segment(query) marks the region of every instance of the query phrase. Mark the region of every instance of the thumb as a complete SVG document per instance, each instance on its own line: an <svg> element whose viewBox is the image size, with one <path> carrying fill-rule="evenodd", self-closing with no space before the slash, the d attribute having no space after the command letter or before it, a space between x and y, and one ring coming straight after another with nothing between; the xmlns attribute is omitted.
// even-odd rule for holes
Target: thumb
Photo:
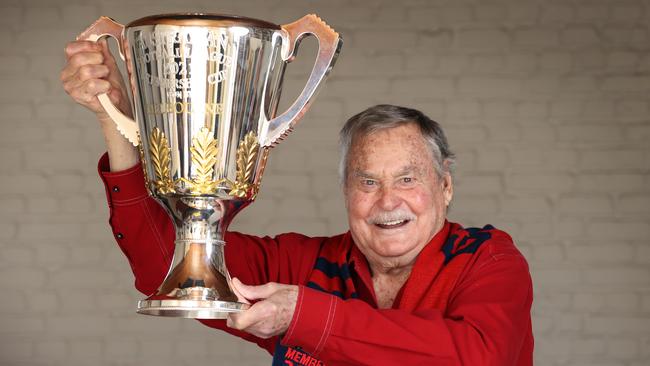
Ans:
<svg viewBox="0 0 650 366"><path fill-rule="evenodd" d="M243 303L250 304L250 303L244 295L242 295L241 291L240 291L238 286L244 286L239 279L235 278L232 278L229 284L231 289L237 297L238 301L239 302Z"/></svg>
<svg viewBox="0 0 650 366"><path fill-rule="evenodd" d="M101 38L97 43L101 46L102 52L102 54L104 58L104 64L108 66L115 66L116 64L115 59L113 55L110 50L110 48L108 42L106 38Z"/></svg>
<svg viewBox="0 0 650 366"><path fill-rule="evenodd" d="M257 286L251 286L243 284L239 279L233 278L232 284L234 289L240 294L244 297L249 300L266 299L279 290L281 285L271 282L263 285Z"/></svg>

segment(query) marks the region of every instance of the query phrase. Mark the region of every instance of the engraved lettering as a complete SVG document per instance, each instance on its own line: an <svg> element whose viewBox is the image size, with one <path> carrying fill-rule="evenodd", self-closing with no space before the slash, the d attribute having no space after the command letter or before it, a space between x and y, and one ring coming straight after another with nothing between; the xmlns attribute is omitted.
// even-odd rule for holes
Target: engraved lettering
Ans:
<svg viewBox="0 0 650 366"><path fill-rule="evenodd" d="M166 70L169 75L175 75L179 72L180 66L179 64L175 62L170 62L172 63L167 63L166 66L167 70Z"/></svg>
<svg viewBox="0 0 650 366"><path fill-rule="evenodd" d="M216 62L223 65L227 67L231 65L232 63L232 57L224 54L215 49L211 49L209 52L208 57L209 61Z"/></svg>
<svg viewBox="0 0 650 366"><path fill-rule="evenodd" d="M223 104L219 103L202 103L180 102L176 102L172 103L161 103L147 104L145 108L147 114L151 115L158 114L166 114L171 113L176 114L193 113L197 111L197 109L202 107L204 112L209 115L217 115L223 113Z"/></svg>
<svg viewBox="0 0 650 366"><path fill-rule="evenodd" d="M186 112L187 108L187 103L181 102L176 102L174 106L174 111L176 114L180 114Z"/></svg>
<svg viewBox="0 0 650 366"><path fill-rule="evenodd" d="M208 84L215 84L220 82L224 80L226 76L226 70L221 70L217 72L210 74L207 76L207 80Z"/></svg>
<svg viewBox="0 0 650 366"><path fill-rule="evenodd" d="M220 103L206 103L205 105L205 109L207 113L212 115L221 114L222 112L223 105Z"/></svg>
<svg viewBox="0 0 650 366"><path fill-rule="evenodd" d="M192 37L190 33L174 31L161 31L136 37L134 43L134 56L141 68L140 76L140 82L151 86L186 92L190 91L191 87L192 71L191 67L193 50ZM231 41L225 32L208 32L204 34L207 39L207 47L201 49L197 57L206 58L206 81L208 85L214 85L223 82L228 76L227 71L234 62L233 56L228 55L226 51L230 46Z"/></svg>
<svg viewBox="0 0 650 366"><path fill-rule="evenodd" d="M228 39L226 34L224 33L219 33L209 32L207 35L208 46L211 47L216 47L227 48L228 46Z"/></svg>

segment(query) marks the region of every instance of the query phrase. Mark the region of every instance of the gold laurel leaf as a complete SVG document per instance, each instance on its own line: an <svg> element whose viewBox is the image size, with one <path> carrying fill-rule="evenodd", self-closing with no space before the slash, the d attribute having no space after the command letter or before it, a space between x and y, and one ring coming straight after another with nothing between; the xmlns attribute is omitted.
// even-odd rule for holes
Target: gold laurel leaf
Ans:
<svg viewBox="0 0 650 366"><path fill-rule="evenodd" d="M213 180L214 166L217 162L218 151L217 144L217 140L212 137L211 131L204 126L192 140L192 145L190 149L192 158L192 164L196 167L193 179L194 186L190 189L192 193L212 193L216 188L217 182Z"/></svg>
<svg viewBox="0 0 650 366"><path fill-rule="evenodd" d="M171 154L168 141L163 132L158 127L154 127L151 134L150 145L150 153L155 176L154 186L160 194L174 193L174 188L170 173L171 169Z"/></svg>
<svg viewBox="0 0 650 366"><path fill-rule="evenodd" d="M245 198L246 197L249 190L250 186L248 183L236 182L232 185L229 195L241 198Z"/></svg>
<svg viewBox="0 0 650 366"><path fill-rule="evenodd" d="M253 175L259 149L259 143L257 137L254 132L250 131L240 143L237 152L236 166L237 170L236 176L237 180L231 187L230 195L242 198L246 197L251 186L250 181Z"/></svg>
<svg viewBox="0 0 650 366"><path fill-rule="evenodd" d="M145 185L147 192L150 196L152 195L149 178L146 166L144 151L141 139L139 132L137 134L138 146L137 146L143 173Z"/></svg>
<svg viewBox="0 0 650 366"><path fill-rule="evenodd" d="M255 135L251 130L245 137L238 150L238 160L241 161L239 168L240 168L242 173L241 175L242 181L247 182L251 179L256 161L257 156L259 148L259 144Z"/></svg>

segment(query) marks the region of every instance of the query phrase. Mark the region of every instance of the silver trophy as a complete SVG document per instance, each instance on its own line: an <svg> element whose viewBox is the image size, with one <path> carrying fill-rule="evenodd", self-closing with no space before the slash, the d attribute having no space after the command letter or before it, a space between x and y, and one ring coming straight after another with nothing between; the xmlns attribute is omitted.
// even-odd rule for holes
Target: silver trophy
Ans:
<svg viewBox="0 0 650 366"><path fill-rule="evenodd" d="M98 98L124 136L139 148L148 190L168 211L174 222L176 233L174 257L168 274L156 293L138 303L138 314L210 319L225 318L228 313L246 309L247 305L239 302L229 285L230 279L224 260L224 233L235 215L255 199L270 149L286 136L308 109L318 89L337 59L342 43L341 37L317 16L308 15L293 23L281 26L251 18L210 14L169 14L144 17L124 26L102 16L77 38L96 41L105 36L115 37L121 56L125 61L132 93L135 121L120 112L104 93ZM307 35L315 35L319 43L318 53L312 72L301 94L288 110L276 117L285 67L293 58L301 39Z"/></svg>

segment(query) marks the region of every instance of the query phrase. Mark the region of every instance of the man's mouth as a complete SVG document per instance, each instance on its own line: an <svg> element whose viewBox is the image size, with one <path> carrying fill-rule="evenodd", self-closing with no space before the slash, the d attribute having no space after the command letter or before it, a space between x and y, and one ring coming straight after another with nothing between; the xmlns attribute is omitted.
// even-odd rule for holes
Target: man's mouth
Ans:
<svg viewBox="0 0 650 366"><path fill-rule="evenodd" d="M407 224L411 220L396 220L379 223L375 223L375 225L383 229L392 229L401 227Z"/></svg>

